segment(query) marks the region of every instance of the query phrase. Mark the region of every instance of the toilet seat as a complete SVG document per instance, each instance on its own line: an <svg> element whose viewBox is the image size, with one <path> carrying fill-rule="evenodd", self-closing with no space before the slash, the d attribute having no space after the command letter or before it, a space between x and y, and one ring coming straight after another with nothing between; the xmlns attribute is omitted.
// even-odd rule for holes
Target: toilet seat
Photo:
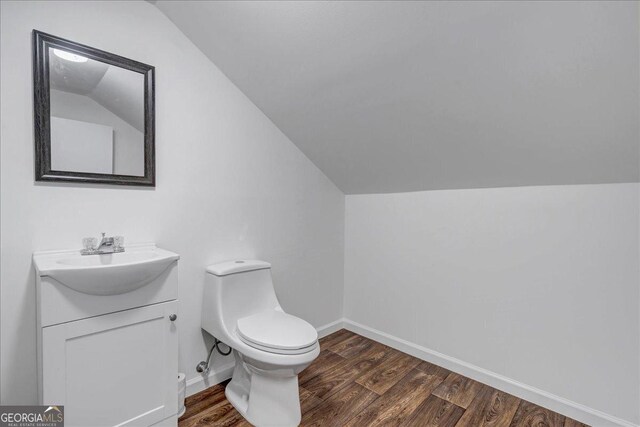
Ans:
<svg viewBox="0 0 640 427"><path fill-rule="evenodd" d="M318 337L316 329L304 320L280 311L273 310L258 313L247 317L242 318L237 321L237 334L244 343L254 348L277 354L302 354L313 350L316 346Z"/></svg>

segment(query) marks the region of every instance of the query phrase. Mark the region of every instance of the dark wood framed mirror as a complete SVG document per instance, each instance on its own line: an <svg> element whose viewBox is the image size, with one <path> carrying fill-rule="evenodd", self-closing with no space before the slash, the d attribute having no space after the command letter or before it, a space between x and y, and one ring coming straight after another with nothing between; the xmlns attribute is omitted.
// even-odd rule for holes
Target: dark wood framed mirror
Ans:
<svg viewBox="0 0 640 427"><path fill-rule="evenodd" d="M35 181L57 181L127 185L155 186L155 120L154 67L146 64L38 31L33 29L34 120L35 132Z"/></svg>

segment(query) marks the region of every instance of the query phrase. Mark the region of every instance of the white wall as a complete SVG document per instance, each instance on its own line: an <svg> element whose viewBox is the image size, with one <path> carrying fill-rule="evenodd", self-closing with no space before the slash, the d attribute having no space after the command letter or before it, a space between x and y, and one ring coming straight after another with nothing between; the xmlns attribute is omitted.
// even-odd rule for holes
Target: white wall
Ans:
<svg viewBox="0 0 640 427"><path fill-rule="evenodd" d="M639 184L612 184L604 185L505 188L347 196L345 227L345 318L361 324L631 422L639 423L639 282Z"/></svg>
<svg viewBox="0 0 640 427"><path fill-rule="evenodd" d="M342 317L344 196L156 7L146 2L1 2L1 196L1 404L27 404L36 402L35 280L30 256L34 250L81 247L81 238L103 231L124 235L128 242L153 241L180 254L180 367L193 379L197 362L205 358L205 335L199 327L202 285L207 264L238 257L262 258L272 262L276 290L285 309L319 326ZM34 28L156 66L156 115L157 187L153 189L95 185L35 184L32 111L31 32Z"/></svg>

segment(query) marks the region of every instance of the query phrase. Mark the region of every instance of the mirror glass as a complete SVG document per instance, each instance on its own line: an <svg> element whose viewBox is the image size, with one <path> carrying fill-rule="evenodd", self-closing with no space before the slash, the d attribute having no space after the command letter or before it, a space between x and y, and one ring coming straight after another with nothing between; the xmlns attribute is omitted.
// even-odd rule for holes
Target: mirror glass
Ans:
<svg viewBox="0 0 640 427"><path fill-rule="evenodd" d="M51 170L62 171L137 176L143 177L145 173L144 166L144 74L115 66L59 48L50 47L48 51L49 61Z"/></svg>

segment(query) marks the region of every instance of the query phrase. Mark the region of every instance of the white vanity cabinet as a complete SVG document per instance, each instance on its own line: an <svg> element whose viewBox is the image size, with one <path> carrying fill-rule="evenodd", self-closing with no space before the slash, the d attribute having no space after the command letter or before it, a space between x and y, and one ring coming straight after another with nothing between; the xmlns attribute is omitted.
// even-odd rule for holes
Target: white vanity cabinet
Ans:
<svg viewBox="0 0 640 427"><path fill-rule="evenodd" d="M38 263L36 254L38 317L38 363L40 404L65 406L65 426L130 426L175 425L177 421L178 326L177 297L177 260L167 260L166 269L156 268L160 273L145 284L125 293L106 295L97 295L78 292L53 278L42 261Z"/></svg>

